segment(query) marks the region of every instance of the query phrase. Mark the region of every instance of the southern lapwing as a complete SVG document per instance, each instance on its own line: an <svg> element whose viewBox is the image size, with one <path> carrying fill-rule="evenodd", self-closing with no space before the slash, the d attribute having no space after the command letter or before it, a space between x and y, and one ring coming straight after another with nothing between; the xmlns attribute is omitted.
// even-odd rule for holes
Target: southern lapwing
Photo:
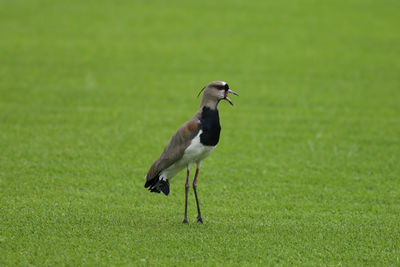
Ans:
<svg viewBox="0 0 400 267"><path fill-rule="evenodd" d="M170 140L163 152L159 157L152 165L146 176L145 188L149 187L149 191L158 193L162 192L166 195L170 193L169 184L169 180L175 176L180 171L186 167L187 173L185 188L185 211L183 223L187 225L187 204L189 185L189 174L192 164L196 164L196 171L193 182L193 190L194 190L198 213L197 222L203 223L197 193L197 180L201 164L204 159L211 154L218 143L221 129L219 119L218 108L218 103L222 100L227 100L232 106L233 104L228 97L228 93L239 95L230 89L227 83L222 81L214 81L202 89L199 94L204 91L199 109L194 116L180 127Z"/></svg>

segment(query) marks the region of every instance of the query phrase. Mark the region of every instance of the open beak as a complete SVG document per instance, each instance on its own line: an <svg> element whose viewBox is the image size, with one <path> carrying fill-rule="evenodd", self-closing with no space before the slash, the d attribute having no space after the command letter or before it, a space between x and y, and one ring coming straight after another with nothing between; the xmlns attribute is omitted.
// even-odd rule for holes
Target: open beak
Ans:
<svg viewBox="0 0 400 267"><path fill-rule="evenodd" d="M231 100L229 99L228 94L230 93L234 95L239 96L237 93L229 89L225 91L225 95L224 99L227 100L233 107L233 104Z"/></svg>

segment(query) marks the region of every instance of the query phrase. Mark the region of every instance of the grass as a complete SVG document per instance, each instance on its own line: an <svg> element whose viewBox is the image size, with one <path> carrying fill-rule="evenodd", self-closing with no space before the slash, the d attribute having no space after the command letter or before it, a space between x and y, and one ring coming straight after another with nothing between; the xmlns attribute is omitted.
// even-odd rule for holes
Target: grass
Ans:
<svg viewBox="0 0 400 267"><path fill-rule="evenodd" d="M1 0L0 8L0 266L97 265L345 265L400 266L400 163L400 72L399 1L379 1L217 1L188 2L170 1L47 1ZM199 179L199 195L205 225L195 224L196 210L192 189L189 196L189 225L182 225L184 202L184 172L171 180L171 193L168 197L148 193L143 187L145 173L177 128L197 110L200 101L195 96L202 87L212 80L225 80L240 96L233 99L235 107L220 103L222 130L219 146L203 164Z"/></svg>

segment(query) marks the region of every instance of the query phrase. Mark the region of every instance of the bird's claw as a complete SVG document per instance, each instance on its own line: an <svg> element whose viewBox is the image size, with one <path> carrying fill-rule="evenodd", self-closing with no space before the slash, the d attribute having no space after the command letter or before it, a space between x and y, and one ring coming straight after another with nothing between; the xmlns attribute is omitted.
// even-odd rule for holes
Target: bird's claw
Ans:
<svg viewBox="0 0 400 267"><path fill-rule="evenodd" d="M198 224L200 222L202 225L203 223L203 221L201 216L198 216L197 219Z"/></svg>
<svg viewBox="0 0 400 267"><path fill-rule="evenodd" d="M184 224L188 224L188 222L187 218L184 218L183 222L181 223Z"/></svg>

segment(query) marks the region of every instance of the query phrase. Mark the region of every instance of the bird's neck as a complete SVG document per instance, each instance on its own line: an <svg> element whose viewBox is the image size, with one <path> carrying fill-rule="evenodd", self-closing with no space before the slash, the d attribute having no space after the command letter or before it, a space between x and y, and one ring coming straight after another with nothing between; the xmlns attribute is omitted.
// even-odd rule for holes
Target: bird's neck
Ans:
<svg viewBox="0 0 400 267"><path fill-rule="evenodd" d="M201 103L199 108L196 114L195 115L196 118L201 119L202 117L202 112L204 107L206 107L210 109L211 110L219 110L217 109L219 101L212 98L207 97L203 95Z"/></svg>
<svg viewBox="0 0 400 267"><path fill-rule="evenodd" d="M208 97L203 97L200 105L200 110L204 109L203 108L203 107L207 107L211 109L212 110L213 110L217 109L219 101L214 99L206 98Z"/></svg>

